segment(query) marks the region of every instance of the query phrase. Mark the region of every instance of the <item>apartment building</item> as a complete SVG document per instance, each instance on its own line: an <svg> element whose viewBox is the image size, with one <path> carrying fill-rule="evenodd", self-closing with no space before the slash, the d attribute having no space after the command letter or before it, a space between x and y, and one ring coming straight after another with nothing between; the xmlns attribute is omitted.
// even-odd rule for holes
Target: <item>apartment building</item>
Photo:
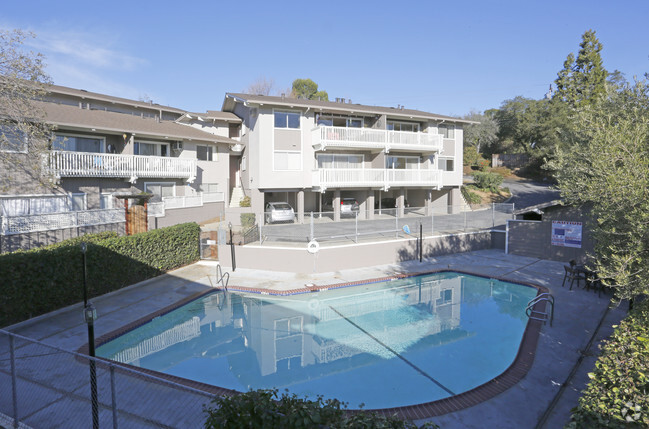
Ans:
<svg viewBox="0 0 649 429"><path fill-rule="evenodd" d="M226 220L238 225L242 211L263 212L268 202L287 202L296 210L296 222L303 222L306 213L332 211L334 220L340 219L340 203L343 198L354 198L359 204L359 219L373 219L376 209L396 207L398 217L407 206L421 208L427 213L461 204L463 126L470 121L411 109L362 105L339 99L333 102L235 93L226 94L221 110L196 113L150 102L127 99L59 86L50 86L47 95L35 103L44 113L53 130L43 162L53 179L53 185L45 188L28 172L12 171L12 165L4 166L11 185L0 192L1 235L5 243L10 235L77 228L112 223L125 222L124 197L146 193L154 195L148 202L148 229L190 221L202 222L225 214ZM243 210L237 207L244 196L250 196L252 207ZM47 238L37 244L46 244L57 239Z"/></svg>
<svg viewBox="0 0 649 429"><path fill-rule="evenodd" d="M308 212L321 212L332 206L336 220L340 215L341 198L355 198L360 205L359 218L372 218L376 209L389 200L395 203L401 214L406 206L424 208L428 213L437 206L441 208L461 204L463 137L462 126L472 122L411 109L361 105L342 99L333 102L235 93L227 93L221 111L232 113L242 119L241 143L243 148L240 154L233 154L230 162L232 195L249 195L254 213L261 213L268 202L285 201L295 208L299 222Z"/></svg>
<svg viewBox="0 0 649 429"><path fill-rule="evenodd" d="M190 220L200 222L223 214L228 189L230 154L242 150L238 138L241 121L235 114L216 111L196 113L148 102L126 99L59 86L50 86L46 96L34 104L44 112L46 122L54 128L44 161L45 169L52 176L53 186L45 187L28 172L13 170L11 165L5 165L3 174L12 179L0 196L2 236L108 223L124 218L123 210L113 210L124 206L123 197L145 192L154 195L149 201L149 228L166 226ZM89 218L83 226L78 223L80 213L82 218Z"/></svg>

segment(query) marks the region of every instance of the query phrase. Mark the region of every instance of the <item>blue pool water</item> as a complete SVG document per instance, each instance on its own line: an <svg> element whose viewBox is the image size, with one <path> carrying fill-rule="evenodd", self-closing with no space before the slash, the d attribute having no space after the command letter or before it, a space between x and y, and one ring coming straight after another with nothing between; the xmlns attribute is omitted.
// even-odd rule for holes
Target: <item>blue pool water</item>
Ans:
<svg viewBox="0 0 649 429"><path fill-rule="evenodd" d="M515 359L527 322L525 306L537 293L536 288L463 274L444 272L321 292L282 297L217 291L198 299L98 347L98 356L217 386L240 391L263 388L277 388L313 398L319 395L348 402L350 407L385 408L430 402L467 391L492 379L503 372Z"/></svg>

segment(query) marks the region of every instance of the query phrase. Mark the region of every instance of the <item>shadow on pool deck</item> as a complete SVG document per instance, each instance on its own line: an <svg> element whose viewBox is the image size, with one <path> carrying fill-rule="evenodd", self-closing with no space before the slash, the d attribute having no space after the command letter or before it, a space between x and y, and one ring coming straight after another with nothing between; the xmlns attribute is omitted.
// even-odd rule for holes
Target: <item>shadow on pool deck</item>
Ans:
<svg viewBox="0 0 649 429"><path fill-rule="evenodd" d="M553 328L548 325L542 327L534 363L526 376L515 386L491 399L469 408L430 419L444 428L532 428L536 427L583 352L585 356L572 381L564 391L542 427L550 428L561 427L569 418L569 410L575 406L580 391L587 382L586 373L592 369L598 349L597 342L610 334L612 328L626 313L626 305L607 310L609 297L575 288L571 291L561 287L564 272L562 263L504 254L501 250L486 250L429 258L423 262L409 261L396 264L310 275L242 269L231 272L230 284L279 291L300 288L308 284L328 284L350 282L402 273L416 272L446 268L468 271L519 282L532 283L545 286L557 299ZM215 280L216 265L212 263L198 263L171 272L167 274L94 299L99 317L95 325L96 337L104 335L157 310L211 287ZM77 350L88 341L80 303L9 327L10 331L71 351ZM590 350L585 350L603 316L605 320Z"/></svg>

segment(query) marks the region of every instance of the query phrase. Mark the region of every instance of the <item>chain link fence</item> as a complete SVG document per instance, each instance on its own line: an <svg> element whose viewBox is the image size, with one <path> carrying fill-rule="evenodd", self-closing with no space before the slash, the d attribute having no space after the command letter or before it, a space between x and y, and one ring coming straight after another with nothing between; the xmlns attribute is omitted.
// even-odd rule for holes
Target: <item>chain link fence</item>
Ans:
<svg viewBox="0 0 649 429"><path fill-rule="evenodd" d="M306 212L303 216L297 215L291 220L274 223L264 222L271 217L268 213L261 213L258 218L262 220L255 232L255 240L246 240L246 243L255 242L260 244L275 243L307 243L313 239L323 242L352 242L403 237L418 235L421 227L423 235L427 236L489 229L505 224L508 219L513 219L514 205L509 203L496 204L448 206L440 208L427 209L422 207L395 209L379 209L371 211L356 211L348 213L318 212Z"/></svg>
<svg viewBox="0 0 649 429"><path fill-rule="evenodd" d="M202 407L209 404L214 395L99 359L67 351L0 329L0 427L8 428L114 428L202 428L206 418Z"/></svg>

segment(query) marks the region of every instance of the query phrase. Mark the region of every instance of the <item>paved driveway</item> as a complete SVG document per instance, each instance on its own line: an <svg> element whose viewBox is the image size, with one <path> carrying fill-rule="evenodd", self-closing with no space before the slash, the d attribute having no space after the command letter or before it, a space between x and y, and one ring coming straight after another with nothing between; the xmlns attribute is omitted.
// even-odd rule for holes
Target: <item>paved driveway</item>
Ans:
<svg viewBox="0 0 649 429"><path fill-rule="evenodd" d="M516 210L552 201L560 198L560 194L558 190L552 188L549 184L529 181L511 180L504 180L502 187L508 187L512 193L512 197L508 202L514 203Z"/></svg>

